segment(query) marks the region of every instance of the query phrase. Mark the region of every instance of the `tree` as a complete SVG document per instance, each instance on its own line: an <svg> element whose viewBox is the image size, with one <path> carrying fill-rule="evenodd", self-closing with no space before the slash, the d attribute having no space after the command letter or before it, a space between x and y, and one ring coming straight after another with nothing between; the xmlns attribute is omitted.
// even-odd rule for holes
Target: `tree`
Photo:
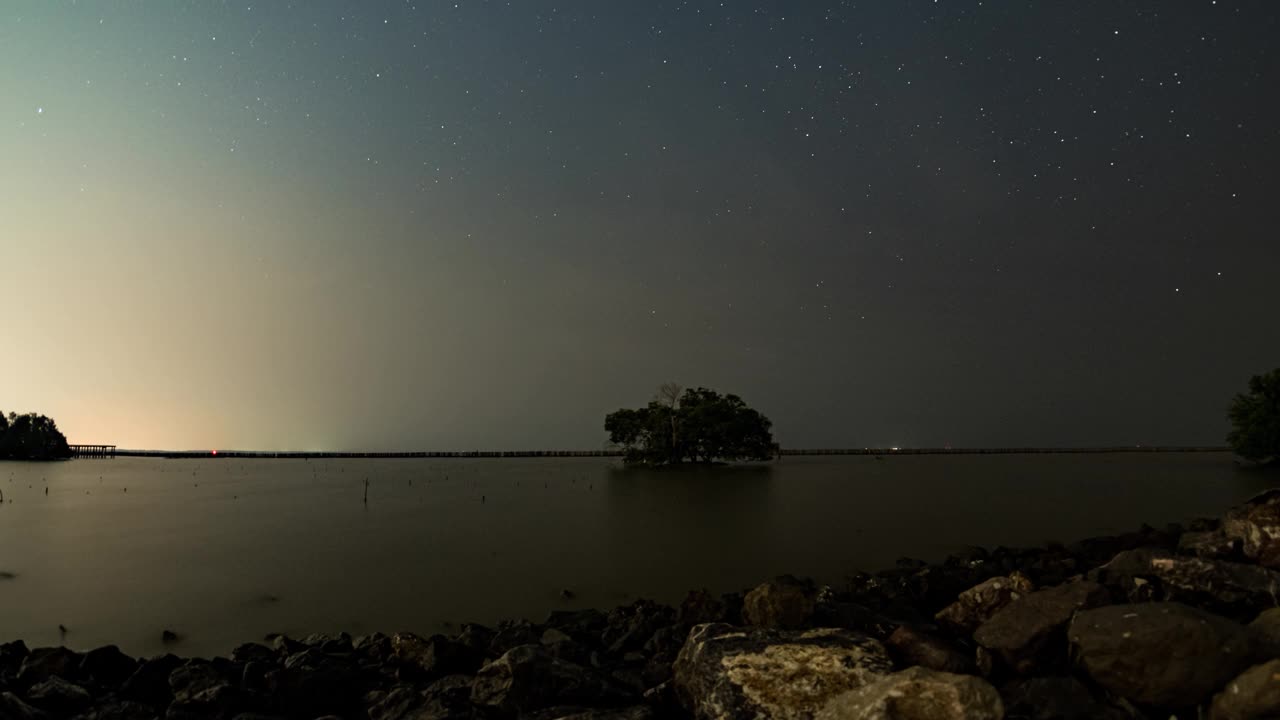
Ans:
<svg viewBox="0 0 1280 720"><path fill-rule="evenodd" d="M58 429L54 420L45 416L32 413L18 415L11 413L6 421L0 424L0 459L33 460L43 460L65 458L71 456L65 436Z"/></svg>
<svg viewBox="0 0 1280 720"><path fill-rule="evenodd" d="M1240 456L1253 461L1266 462L1280 458L1280 367L1263 375L1255 375L1249 380L1248 393L1236 394L1228 411L1232 427L1227 439L1233 450Z"/></svg>
<svg viewBox="0 0 1280 720"><path fill-rule="evenodd" d="M610 441L623 449L627 464L673 465L685 462L708 463L717 461L768 460L773 458L777 449L771 434L771 422L762 414L746 405L740 397L732 394L723 395L702 387L681 391L678 385L668 383L661 387L656 397L645 407L637 409L621 409L605 416L605 430L610 433Z"/></svg>

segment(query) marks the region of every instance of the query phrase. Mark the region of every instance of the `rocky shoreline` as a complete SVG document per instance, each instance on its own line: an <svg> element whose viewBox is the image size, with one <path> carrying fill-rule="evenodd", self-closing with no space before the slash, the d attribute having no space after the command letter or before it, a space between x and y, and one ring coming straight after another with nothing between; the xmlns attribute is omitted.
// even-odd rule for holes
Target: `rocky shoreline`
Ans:
<svg viewBox="0 0 1280 720"><path fill-rule="evenodd" d="M0 720L63 718L93 720L322 718L397 720L496 718L627 720L668 717L946 720L1205 717L1215 720L1280 717L1280 490L1272 490L1216 519L1032 549L973 549L934 565L903 559L894 569L852 577L838 588L784 576L742 592L719 595L692 591L677 608L643 600L608 611L557 611L541 622L504 622L493 628L466 624L457 635L277 636L235 648L228 659L130 658L111 645L82 653L63 648L28 648L20 641L0 645Z"/></svg>

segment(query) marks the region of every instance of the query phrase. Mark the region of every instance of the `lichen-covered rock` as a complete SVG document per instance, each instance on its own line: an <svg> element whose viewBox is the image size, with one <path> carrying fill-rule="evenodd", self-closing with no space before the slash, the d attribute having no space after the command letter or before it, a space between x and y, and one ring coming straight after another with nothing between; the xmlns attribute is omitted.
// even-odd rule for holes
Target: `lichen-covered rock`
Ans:
<svg viewBox="0 0 1280 720"><path fill-rule="evenodd" d="M1266 609L1260 613L1247 627L1253 647L1254 657L1260 661L1275 659L1280 659L1280 607Z"/></svg>
<svg viewBox="0 0 1280 720"><path fill-rule="evenodd" d="M26 694L27 699L32 705L56 715L69 716L91 705L93 700L89 692L84 689L57 676L53 676L46 680L31 687Z"/></svg>
<svg viewBox="0 0 1280 720"><path fill-rule="evenodd" d="M1249 640L1243 627L1222 617L1175 602L1162 602L1111 606L1078 612L1071 623L1068 633L1078 664L1101 686L1133 702L1171 709L1191 707L1203 701L1249 664Z"/></svg>
<svg viewBox="0 0 1280 720"><path fill-rule="evenodd" d="M1090 578L1124 593L1130 600L1135 589L1142 592L1144 598L1152 592L1148 588L1155 587L1155 595L1149 599L1178 601L1209 608L1217 612L1234 616L1251 617L1262 609L1273 606L1280 591L1280 572L1251 564L1176 555L1166 550L1145 548L1121 552L1108 563L1089 573Z"/></svg>
<svg viewBox="0 0 1280 720"><path fill-rule="evenodd" d="M1222 520L1222 531L1228 539L1240 542L1243 554L1264 567L1280 569L1280 489L1272 489L1258 495L1241 505L1228 511Z"/></svg>
<svg viewBox="0 0 1280 720"><path fill-rule="evenodd" d="M1220 527L1214 530L1204 531L1191 531L1183 533L1179 539L1177 548L1180 553L1195 555L1199 557L1213 559L1223 559L1231 557L1236 551L1238 542L1227 537Z"/></svg>
<svg viewBox="0 0 1280 720"><path fill-rule="evenodd" d="M936 614L935 619L966 635L971 634L997 611L1021 596L1033 591L1035 587L1027 577L1016 571L1010 575L991 578L959 594L956 601Z"/></svg>
<svg viewBox="0 0 1280 720"><path fill-rule="evenodd" d="M1209 720L1258 720L1280 717L1280 658L1251 668L1229 682L1214 698L1210 709Z"/></svg>
<svg viewBox="0 0 1280 720"><path fill-rule="evenodd" d="M510 650L481 668L473 683L470 696L473 704L507 715L521 714L558 705L576 704L593 707L622 705L635 699L636 695L595 670L554 657L537 645L522 645Z"/></svg>
<svg viewBox="0 0 1280 720"><path fill-rule="evenodd" d="M914 667L879 679L865 687L844 693L830 700L816 716L816 720L1002 720L1004 713L1002 701L995 688L981 678Z"/></svg>
<svg viewBox="0 0 1280 720"><path fill-rule="evenodd" d="M684 709L700 720L744 717L809 718L837 694L864 686L892 671L892 664L883 646L878 641L854 631L831 628L799 631L736 627L723 624L704 624L693 627L674 665L673 687Z"/></svg>
<svg viewBox="0 0 1280 720"><path fill-rule="evenodd" d="M884 643L890 654L901 666L921 666L934 670L953 673L972 673L975 669L973 659L968 655L963 653L941 638L904 625L897 628Z"/></svg>
<svg viewBox="0 0 1280 720"><path fill-rule="evenodd" d="M745 622L755 627L793 629L805 626L813 616L816 606L817 590L813 585L791 576L783 576L761 584L748 593L744 599L742 614Z"/></svg>
<svg viewBox="0 0 1280 720"><path fill-rule="evenodd" d="M1106 589L1097 583L1081 581L1032 592L1017 599L998 611L974 633L974 640L996 656L1017 673L1026 674L1045 664L1046 656L1052 655L1051 661L1064 654L1059 651L1066 647L1061 631L1077 610L1099 606L1108 603L1110 598Z"/></svg>

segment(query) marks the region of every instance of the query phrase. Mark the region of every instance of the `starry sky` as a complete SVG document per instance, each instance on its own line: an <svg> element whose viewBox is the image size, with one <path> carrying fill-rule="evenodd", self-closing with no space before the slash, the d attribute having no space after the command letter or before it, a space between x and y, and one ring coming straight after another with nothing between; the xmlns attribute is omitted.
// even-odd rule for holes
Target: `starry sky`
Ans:
<svg viewBox="0 0 1280 720"><path fill-rule="evenodd" d="M446 449L602 448L605 412L646 402L664 381L736 392L774 421L777 440L790 447L1221 444L1227 403L1251 375L1280 365L1277 198L1280 187L1280 5L1270 0L860 0L657 0L257 1L7 1L0 8L0 408L53 415L71 440L143 448Z"/></svg>

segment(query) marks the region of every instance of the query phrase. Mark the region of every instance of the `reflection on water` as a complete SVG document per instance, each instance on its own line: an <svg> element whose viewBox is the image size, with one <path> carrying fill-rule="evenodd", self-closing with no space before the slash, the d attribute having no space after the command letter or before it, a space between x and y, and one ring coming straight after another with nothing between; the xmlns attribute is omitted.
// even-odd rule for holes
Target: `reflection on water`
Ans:
<svg viewBox="0 0 1280 720"><path fill-rule="evenodd" d="M964 545L1022 545L1116 532L1216 513L1262 489L1268 476L1240 472L1221 454L1015 456L790 457L766 466L624 470L608 459L414 460L84 460L52 464L0 463L0 485L7 502L0 509L0 641L20 638L32 645L57 644L62 623L68 645L84 648L113 642L132 653L213 654L270 632L440 630L461 622L527 616L539 619L553 608L611 606L641 595L672 603L695 586L719 592L745 587L785 571L834 583L853 570L885 568L902 555L936 559ZM181 644L167 649L159 641L164 628L184 636ZM362 502L365 478L370 482L368 504Z"/></svg>

